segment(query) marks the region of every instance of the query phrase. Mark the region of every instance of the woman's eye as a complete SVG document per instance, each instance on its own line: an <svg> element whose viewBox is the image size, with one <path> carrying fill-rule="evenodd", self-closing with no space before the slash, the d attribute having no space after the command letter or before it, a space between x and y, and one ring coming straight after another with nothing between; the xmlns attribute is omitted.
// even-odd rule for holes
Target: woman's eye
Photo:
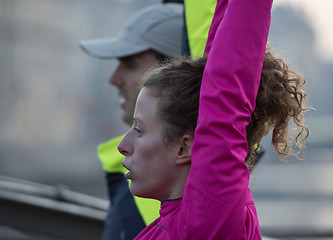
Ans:
<svg viewBox="0 0 333 240"><path fill-rule="evenodd" d="M139 133L143 132L141 130L136 127L134 129L135 132Z"/></svg>

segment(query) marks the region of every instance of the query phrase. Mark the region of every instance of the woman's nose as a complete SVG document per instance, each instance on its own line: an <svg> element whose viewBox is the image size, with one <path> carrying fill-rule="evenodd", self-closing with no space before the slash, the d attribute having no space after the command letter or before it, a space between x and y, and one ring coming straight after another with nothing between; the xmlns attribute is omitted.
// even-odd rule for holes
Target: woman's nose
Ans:
<svg viewBox="0 0 333 240"><path fill-rule="evenodd" d="M131 147L128 140L129 140L129 132L127 132L121 141L118 145L118 150L122 155L127 156L129 155L131 151Z"/></svg>

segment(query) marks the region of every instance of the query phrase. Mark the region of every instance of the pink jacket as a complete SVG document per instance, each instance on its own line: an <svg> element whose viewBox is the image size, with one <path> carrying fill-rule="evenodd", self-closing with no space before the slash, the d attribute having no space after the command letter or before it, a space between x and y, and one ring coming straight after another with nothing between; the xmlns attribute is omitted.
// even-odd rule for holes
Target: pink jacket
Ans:
<svg viewBox="0 0 333 240"><path fill-rule="evenodd" d="M196 129L194 142L192 148L192 167L185 186L183 199L163 201L161 205L160 217L141 232L135 239L207 240L222 240L261 239L259 224L256 211L248 184L249 180L249 172L244 160L247 154L246 127L250 121L251 115L255 107L255 100L258 89L270 22L270 14L273 0L218 0L205 51L209 54L201 88L198 124Z"/></svg>

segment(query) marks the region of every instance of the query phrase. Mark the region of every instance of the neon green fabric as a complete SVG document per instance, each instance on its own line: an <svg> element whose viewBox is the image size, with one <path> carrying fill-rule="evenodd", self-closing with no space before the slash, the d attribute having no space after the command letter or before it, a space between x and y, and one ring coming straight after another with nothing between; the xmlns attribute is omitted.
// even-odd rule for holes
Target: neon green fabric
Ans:
<svg viewBox="0 0 333 240"><path fill-rule="evenodd" d="M127 169L122 166L122 162L125 157L121 154L120 154L117 148L118 145L124 136L125 135L121 135L106 142L99 145L97 151L98 156L102 164L103 170L108 173L124 173L128 171ZM147 225L154 221L159 216L160 202L156 200L150 199L141 198L134 196L135 203L146 225Z"/></svg>
<svg viewBox="0 0 333 240"><path fill-rule="evenodd" d="M128 170L122 166L122 162L124 158L125 157L121 154L120 154L117 148L118 145L124 136L125 135L121 135L121 136L116 137L106 142L99 145L97 151L98 156L102 164L102 167L105 172L110 173L126 173Z"/></svg>
<svg viewBox="0 0 333 240"><path fill-rule="evenodd" d="M198 0L184 0L185 8L185 15L188 40L191 56L194 59L201 57L203 55L208 35L209 30L215 10L216 4L216 0L204 0L206 1Z"/></svg>
<svg viewBox="0 0 333 240"><path fill-rule="evenodd" d="M138 209L146 225L148 225L158 218L159 216L160 205L161 205L160 201L152 199L142 198L134 196L134 199Z"/></svg>

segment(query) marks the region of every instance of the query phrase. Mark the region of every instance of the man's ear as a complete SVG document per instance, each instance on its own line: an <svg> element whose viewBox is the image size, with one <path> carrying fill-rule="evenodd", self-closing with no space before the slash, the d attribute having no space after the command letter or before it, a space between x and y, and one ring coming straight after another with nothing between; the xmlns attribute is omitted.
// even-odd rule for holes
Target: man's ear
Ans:
<svg viewBox="0 0 333 240"><path fill-rule="evenodd" d="M193 136L189 134L184 134L180 140L180 143L178 151L178 155L176 163L179 164L185 164L191 162L191 151L193 140Z"/></svg>

